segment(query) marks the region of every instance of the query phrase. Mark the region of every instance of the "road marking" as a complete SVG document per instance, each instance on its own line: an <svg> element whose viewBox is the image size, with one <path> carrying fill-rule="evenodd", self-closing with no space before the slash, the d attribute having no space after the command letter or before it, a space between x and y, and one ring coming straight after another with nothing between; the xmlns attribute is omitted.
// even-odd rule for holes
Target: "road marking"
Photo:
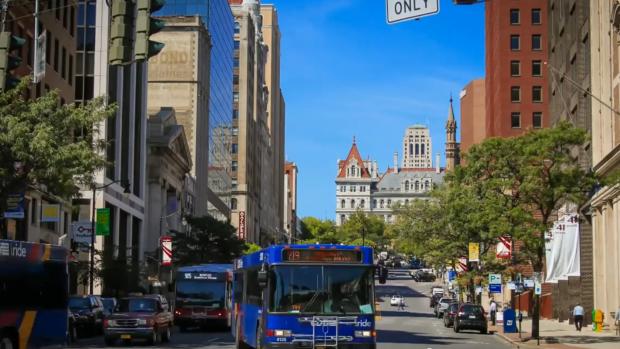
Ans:
<svg viewBox="0 0 620 349"><path fill-rule="evenodd" d="M217 337L207 340L207 343L211 343L215 341L221 339L218 337Z"/></svg>

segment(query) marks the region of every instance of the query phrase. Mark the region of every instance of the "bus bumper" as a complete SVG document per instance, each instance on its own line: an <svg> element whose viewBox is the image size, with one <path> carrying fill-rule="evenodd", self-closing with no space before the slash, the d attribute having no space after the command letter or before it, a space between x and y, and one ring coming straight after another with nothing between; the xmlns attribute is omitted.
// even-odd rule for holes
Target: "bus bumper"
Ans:
<svg viewBox="0 0 620 349"><path fill-rule="evenodd" d="M312 348L312 344L308 342L309 343L265 343L264 346L267 349L301 349ZM339 343L337 347L339 349L376 349L376 343ZM316 344L315 348L319 348L321 346ZM335 347L329 347L330 349Z"/></svg>

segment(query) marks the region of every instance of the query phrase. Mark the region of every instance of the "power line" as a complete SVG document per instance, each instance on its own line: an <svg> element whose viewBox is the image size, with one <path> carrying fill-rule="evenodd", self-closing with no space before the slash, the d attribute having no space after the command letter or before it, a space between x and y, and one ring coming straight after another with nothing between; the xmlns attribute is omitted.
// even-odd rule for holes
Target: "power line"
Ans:
<svg viewBox="0 0 620 349"><path fill-rule="evenodd" d="M54 11L58 9L70 8L71 7L77 6L79 0L69 0L68 4L64 6L59 6L38 11L39 15L49 13ZM34 17L34 13L29 13L31 14L24 15L6 20L7 23L12 22L14 22L23 19ZM6 0L7 6L7 13L8 11L8 2L11 0ZM19 5L25 5L23 3ZM34 5L34 2L31 3Z"/></svg>

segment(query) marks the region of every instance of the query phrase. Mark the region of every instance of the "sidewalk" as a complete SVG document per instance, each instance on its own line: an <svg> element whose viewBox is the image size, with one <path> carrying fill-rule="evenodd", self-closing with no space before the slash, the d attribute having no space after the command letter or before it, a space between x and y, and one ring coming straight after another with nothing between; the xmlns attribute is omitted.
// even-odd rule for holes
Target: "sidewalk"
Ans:
<svg viewBox="0 0 620 349"><path fill-rule="evenodd" d="M499 325L495 327L489 326L489 331L495 331L498 336L512 344L513 348L531 348L564 349L586 348L597 349L615 349L620 348L620 336L616 336L614 330L606 329L599 333L593 332L591 326L587 327L583 327L581 332L576 331L574 325L569 325L568 321L561 323L556 320L540 319L540 346L537 346L537 340L531 338L531 319L525 319L522 323L522 328L521 339L518 333L503 333L503 328Z"/></svg>

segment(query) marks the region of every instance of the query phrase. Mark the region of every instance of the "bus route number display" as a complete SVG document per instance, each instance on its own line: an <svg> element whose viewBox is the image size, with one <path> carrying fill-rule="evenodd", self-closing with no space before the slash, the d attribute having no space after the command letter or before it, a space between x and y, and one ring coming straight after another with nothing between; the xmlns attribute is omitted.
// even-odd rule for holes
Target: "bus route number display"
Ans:
<svg viewBox="0 0 620 349"><path fill-rule="evenodd" d="M348 250L327 250L295 249L285 249L283 252L283 260L290 262L313 262L318 263L322 262L347 263L360 263L362 260L360 251Z"/></svg>

